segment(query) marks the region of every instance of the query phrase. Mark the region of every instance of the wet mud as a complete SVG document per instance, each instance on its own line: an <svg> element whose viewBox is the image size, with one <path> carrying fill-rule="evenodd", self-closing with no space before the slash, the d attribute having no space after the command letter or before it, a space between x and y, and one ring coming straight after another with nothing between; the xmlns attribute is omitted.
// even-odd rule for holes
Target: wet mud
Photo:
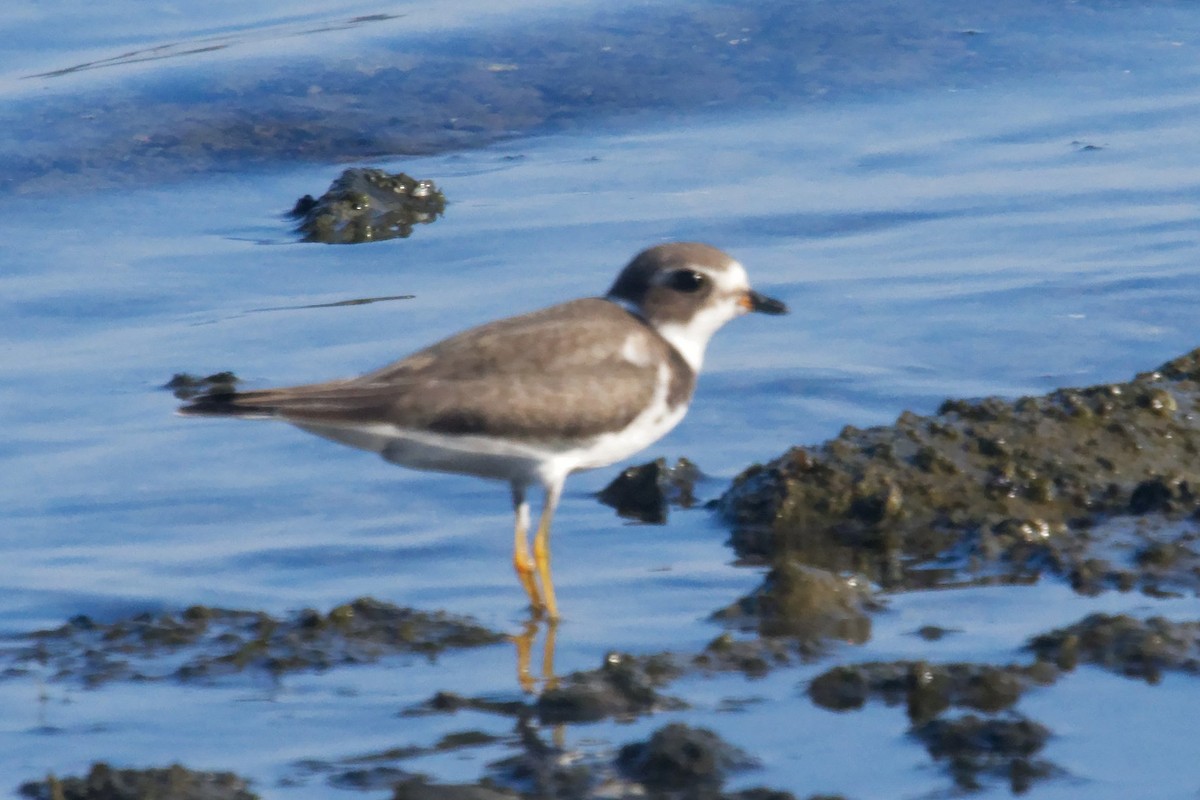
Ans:
<svg viewBox="0 0 1200 800"><path fill-rule="evenodd" d="M351 168L345 170L318 199L308 194L298 200L291 213L298 221L298 231L304 234L304 241L331 244L351 244L410 237L416 225L430 224L440 218L445 209L445 197L431 180L414 178L404 173L389 173L381 169Z"/></svg>
<svg viewBox="0 0 1200 800"><path fill-rule="evenodd" d="M505 640L503 636L461 616L398 607L369 598L360 598L323 614L310 608L280 619L262 612L193 606L181 612L147 613L105 624L84 616L76 617L57 629L40 631L0 642L3 675L12 676L36 673L51 680L80 682L91 687L115 680L158 680L205 681L249 670L275 675L375 662L391 655L413 654L433 658L446 650L486 646Z"/></svg>
<svg viewBox="0 0 1200 800"><path fill-rule="evenodd" d="M1127 382L1060 390L1038 397L946 401L934 416L904 413L894 425L863 430L848 427L836 438L817 447L795 447L772 462L745 470L719 502L722 512L735 526L732 542L739 555L779 566L797 561L834 572L860 573L889 591L935 586L1030 581L1045 573L1066 576L1079 590L1131 589L1160 593L1171 587L1194 592L1200 581L1195 543L1200 471L1200 416L1196 415L1200 379L1200 351L1194 351ZM1105 536L1104 522L1122 529L1123 543Z"/></svg>

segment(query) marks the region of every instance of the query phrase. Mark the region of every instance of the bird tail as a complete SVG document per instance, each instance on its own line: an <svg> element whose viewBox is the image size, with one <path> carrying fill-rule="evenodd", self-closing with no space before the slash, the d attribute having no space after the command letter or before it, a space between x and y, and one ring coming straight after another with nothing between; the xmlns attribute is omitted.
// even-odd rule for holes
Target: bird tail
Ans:
<svg viewBox="0 0 1200 800"><path fill-rule="evenodd" d="M281 418L296 422L344 421L349 416L368 421L374 421L385 418L389 405L394 401L396 390L392 386L377 384L358 385L351 381L333 381L324 383L240 392L227 388L216 389L198 396L178 409L183 415L253 418Z"/></svg>
<svg viewBox="0 0 1200 800"><path fill-rule="evenodd" d="M184 405L179 407L178 412L183 415L196 416L217 416L251 418L268 418L276 416L277 409L266 396L269 392L251 392L217 391L197 396Z"/></svg>

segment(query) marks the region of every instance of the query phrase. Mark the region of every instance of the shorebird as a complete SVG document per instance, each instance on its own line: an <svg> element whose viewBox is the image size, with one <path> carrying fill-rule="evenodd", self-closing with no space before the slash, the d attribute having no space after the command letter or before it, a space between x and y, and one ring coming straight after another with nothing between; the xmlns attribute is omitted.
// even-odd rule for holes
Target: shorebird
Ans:
<svg viewBox="0 0 1200 800"><path fill-rule="evenodd" d="M321 437L378 454L390 462L415 469L464 474L508 482L515 513L514 568L537 616L559 617L550 568L549 529L568 474L606 466L631 456L672 430L687 412L709 339L725 323L745 313L784 314L785 304L751 290L744 267L724 252L700 243L669 243L643 250L623 269L605 296L579 299L469 329L375 371L350 379L256 391L219 391L198 397L180 409L183 414L279 419ZM531 553L527 536L531 516L526 490L535 483L544 489L544 501Z"/></svg>

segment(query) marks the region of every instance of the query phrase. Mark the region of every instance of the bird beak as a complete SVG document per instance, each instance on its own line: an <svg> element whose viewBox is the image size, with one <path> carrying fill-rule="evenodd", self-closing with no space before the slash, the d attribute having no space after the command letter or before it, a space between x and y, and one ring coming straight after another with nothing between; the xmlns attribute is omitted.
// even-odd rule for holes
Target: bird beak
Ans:
<svg viewBox="0 0 1200 800"><path fill-rule="evenodd" d="M756 312L772 315L780 315L788 313L788 307L782 301L765 296L753 290L748 290L739 300L739 305L747 311Z"/></svg>

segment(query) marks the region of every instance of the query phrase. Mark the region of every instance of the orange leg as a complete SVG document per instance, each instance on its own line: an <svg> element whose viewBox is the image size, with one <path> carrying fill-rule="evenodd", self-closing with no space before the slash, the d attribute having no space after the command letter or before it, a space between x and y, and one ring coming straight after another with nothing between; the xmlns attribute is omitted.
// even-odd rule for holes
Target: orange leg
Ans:
<svg viewBox="0 0 1200 800"><path fill-rule="evenodd" d="M533 546L534 559L540 580L545 610L551 620L559 620L555 593L551 576L549 540L551 522L560 498L563 482L559 481L554 485L547 486L545 500Z"/></svg>
<svg viewBox="0 0 1200 800"><path fill-rule="evenodd" d="M515 483L511 486L515 515L514 557L513 562L518 579L528 596L535 616L540 614L545 607L538 590L534 574L536 567L534 560L530 554L527 536L530 520L529 507L525 495L525 486Z"/></svg>

